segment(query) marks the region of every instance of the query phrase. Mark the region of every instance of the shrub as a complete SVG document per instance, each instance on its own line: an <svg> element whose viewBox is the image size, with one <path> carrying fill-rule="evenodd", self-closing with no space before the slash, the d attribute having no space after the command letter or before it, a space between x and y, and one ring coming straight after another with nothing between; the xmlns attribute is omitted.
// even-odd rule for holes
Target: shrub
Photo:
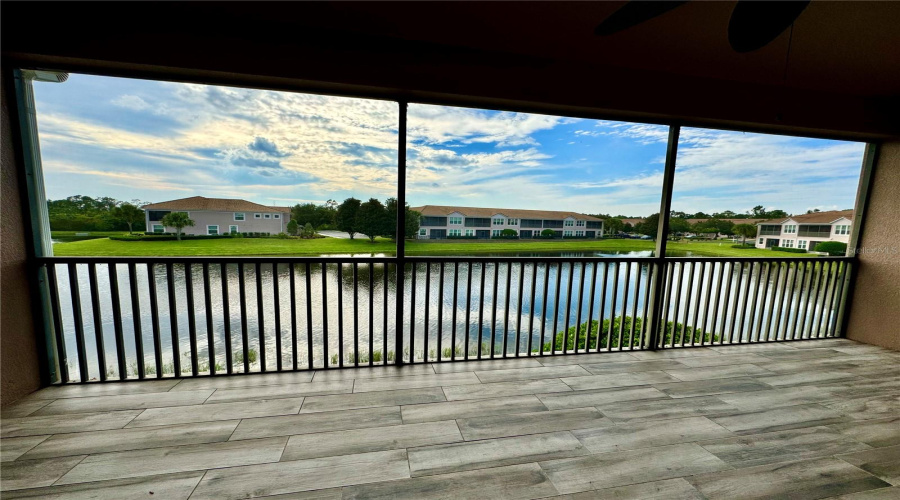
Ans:
<svg viewBox="0 0 900 500"><path fill-rule="evenodd" d="M799 248L785 247L779 247L775 246L777 247L771 247L771 250L775 251L779 251L791 253L807 253L806 249Z"/></svg>
<svg viewBox="0 0 900 500"><path fill-rule="evenodd" d="M551 229L544 229L536 237L546 239L551 239L556 237L555 232Z"/></svg>
<svg viewBox="0 0 900 500"><path fill-rule="evenodd" d="M306 223L303 227L301 233L301 237L308 239L315 237L316 231L310 223Z"/></svg>
<svg viewBox="0 0 900 500"><path fill-rule="evenodd" d="M288 239L289 237L290 236L286 233L283 232L279 233L275 236L279 239Z"/></svg>
<svg viewBox="0 0 900 500"><path fill-rule="evenodd" d="M680 342L683 335L685 343L700 342L702 338L705 342L718 340L718 336L680 323L667 322L664 337L666 345L672 343L673 336ZM631 346L641 346L641 338L638 333L641 329L642 318L623 317L619 316L613 318L612 329L611 347L615 348L619 347L618 333L621 326L623 333L622 340L627 343L634 320L635 335L631 340ZM595 349L597 344L599 322L595 320L590 320L590 336L585 335L588 329L588 321L578 326L578 349L583 350L587 346ZM560 331L556 335L552 346L549 342L543 345L544 352L561 351L565 340L565 331ZM610 319L603 319L600 338L600 348L609 347ZM575 340L576 326L568 328L568 342L565 350L571 350L575 348Z"/></svg>
<svg viewBox="0 0 900 500"><path fill-rule="evenodd" d="M479 238L476 236L466 236L458 235L460 236L454 235L453 235L445 237L448 239L455 239L457 240L461 239L468 240L473 240Z"/></svg>
<svg viewBox="0 0 900 500"><path fill-rule="evenodd" d="M846 255L847 248L847 244L845 243L834 241L829 241L827 242L821 242L816 245L814 250L818 252L825 252L832 256L842 256Z"/></svg>
<svg viewBox="0 0 900 500"><path fill-rule="evenodd" d="M741 249L754 248L755 248L755 245L747 243L743 243L745 244L740 244L732 245L731 248Z"/></svg>
<svg viewBox="0 0 900 500"><path fill-rule="evenodd" d="M287 231L290 235L295 236L297 236L299 232L299 226L296 220L291 219L288 223L287 226Z"/></svg>

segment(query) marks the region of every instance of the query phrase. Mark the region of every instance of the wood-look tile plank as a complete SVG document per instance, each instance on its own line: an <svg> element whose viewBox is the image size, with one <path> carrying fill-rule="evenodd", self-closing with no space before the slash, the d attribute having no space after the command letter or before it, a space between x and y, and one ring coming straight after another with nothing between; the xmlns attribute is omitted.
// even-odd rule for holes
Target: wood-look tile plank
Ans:
<svg viewBox="0 0 900 500"><path fill-rule="evenodd" d="M233 389L271 385L285 385L295 383L303 383L312 382L314 371L300 371L298 372L290 372L266 374L256 374L204 377L192 379L184 379L170 390L175 391L191 391L200 390Z"/></svg>
<svg viewBox="0 0 900 500"><path fill-rule="evenodd" d="M850 419L835 411L816 404L808 404L744 412L724 416L710 417L713 421L738 434L748 434L772 432L798 428L819 426L847 421Z"/></svg>
<svg viewBox="0 0 900 500"><path fill-rule="evenodd" d="M571 391L573 389L558 379L504 382L489 384L471 385L442 387L448 401L479 399L486 399L533 394Z"/></svg>
<svg viewBox="0 0 900 500"><path fill-rule="evenodd" d="M758 343L756 344L743 344L721 345L716 345L708 348L724 355L731 355L749 353L764 355L765 352L782 351L794 351L795 349L792 345L797 343L790 344L786 343Z"/></svg>
<svg viewBox="0 0 900 500"><path fill-rule="evenodd" d="M383 407L302 414L245 419L241 421L230 440L239 440L278 436L288 436L298 434L304 434L388 426L401 424L400 407Z"/></svg>
<svg viewBox="0 0 900 500"><path fill-rule="evenodd" d="M687 365L683 364L680 360L663 359L661 360L611 362L592 364L586 364L580 365L588 371L595 375L600 375L610 373L630 373L652 371L660 371L670 369L686 368Z"/></svg>
<svg viewBox="0 0 900 500"><path fill-rule="evenodd" d="M60 415L78 413L170 407L202 404L213 393L212 389L203 391L165 392L105 396L98 396L58 399L37 411L32 415Z"/></svg>
<svg viewBox="0 0 900 500"><path fill-rule="evenodd" d="M820 403L826 407L835 410L856 420L862 420L875 419L893 416L900 416L900 394L881 396L853 399L844 399L836 401L826 402Z"/></svg>
<svg viewBox="0 0 900 500"><path fill-rule="evenodd" d="M586 390L645 385L670 382L677 382L680 380L673 377L662 371L648 371L644 372L613 374L609 374L562 378L561 380L574 390Z"/></svg>
<svg viewBox="0 0 900 500"><path fill-rule="evenodd" d="M54 435L27 453L22 457L30 459L92 454L171 446L220 442L227 441L238 424L238 419L229 421L207 422L157 427L144 427Z"/></svg>
<svg viewBox="0 0 900 500"><path fill-rule="evenodd" d="M438 386L434 388L412 389L389 391L379 391L341 395L319 396L311 396L306 398L299 413L306 413L368 408L386 406L408 405L441 402L446 400L444 393Z"/></svg>
<svg viewBox="0 0 900 500"><path fill-rule="evenodd" d="M790 350L781 350L765 352L760 352L759 355L775 360L779 360L783 361L788 360L820 360L827 357L839 357L845 355L842 352L827 348L819 348L797 349L795 348Z"/></svg>
<svg viewBox="0 0 900 500"><path fill-rule="evenodd" d="M776 387L820 386L826 382L844 382L851 383L860 377L848 372L819 370L812 370L805 372L795 372L756 377L757 381Z"/></svg>
<svg viewBox="0 0 900 500"><path fill-rule="evenodd" d="M100 430L118 429L123 427L140 414L141 410L119 411L62 415L32 416L20 418L4 419L0 422L0 438L15 437Z"/></svg>
<svg viewBox="0 0 900 500"><path fill-rule="evenodd" d="M589 491L556 497L560 500L705 500L699 492L688 482L683 478L670 479Z"/></svg>
<svg viewBox="0 0 900 500"><path fill-rule="evenodd" d="M168 500L187 500L202 477L204 472L189 472L182 473L133 478L58 486L53 486L13 491L4 494L4 499L10 500L14 499L35 498L46 500L142 500L150 498L156 498Z"/></svg>
<svg viewBox="0 0 900 500"><path fill-rule="evenodd" d="M845 454L836 455L838 458L870 473L896 486L900 486L900 446L892 446Z"/></svg>
<svg viewBox="0 0 900 500"><path fill-rule="evenodd" d="M335 431L291 436L281 460L285 461L364 453L442 444L462 441L463 439L454 420L371 428Z"/></svg>
<svg viewBox="0 0 900 500"><path fill-rule="evenodd" d="M408 450L411 475L414 477L426 475L442 474L494 467L586 455L590 452L569 432L553 432L555 433L538 434L425 447Z"/></svg>
<svg viewBox="0 0 900 500"><path fill-rule="evenodd" d="M832 393L814 387L804 386L800 387L793 387L755 391L721 394L717 396L721 400L742 410L759 410L782 406L790 406L821 402L833 399Z"/></svg>
<svg viewBox="0 0 900 500"><path fill-rule="evenodd" d="M536 395L548 409L560 409L585 407L602 405L619 402L650 399L668 399L667 395L654 387L633 387L554 393Z"/></svg>
<svg viewBox="0 0 900 500"><path fill-rule="evenodd" d="M253 498L297 492L369 483L388 480L409 478L409 471L405 450L387 451L304 460L212 470L206 473L190 500L223 500Z"/></svg>
<svg viewBox="0 0 900 500"><path fill-rule="evenodd" d="M745 354L737 354L680 358L679 362L684 365L695 368L728 365L735 366L745 364L755 364L772 362L772 359L756 354L749 353Z"/></svg>
<svg viewBox="0 0 900 500"><path fill-rule="evenodd" d="M874 447L882 447L900 445L900 416L893 416L888 418L848 422L839 424L834 424L827 426L856 440Z"/></svg>
<svg viewBox="0 0 900 500"><path fill-rule="evenodd" d="M234 467L243 465L278 462L287 441L287 436L265 439L242 441L232 441L195 445L176 446L90 455L61 478L56 484L69 484L201 470L206 469Z"/></svg>
<svg viewBox="0 0 900 500"><path fill-rule="evenodd" d="M45 435L39 435L37 436L32 436L13 438L7 438L0 440L0 462L14 461L49 437Z"/></svg>
<svg viewBox="0 0 900 500"><path fill-rule="evenodd" d="M698 475L687 478L708 500L746 500L780 498L789 498L793 500L812 500L889 486L887 483L834 457L802 461L773 464Z"/></svg>
<svg viewBox="0 0 900 500"><path fill-rule="evenodd" d="M167 425L251 418L294 414L298 413L303 402L303 397L260 401L229 403L207 404L192 406L150 409L146 410L137 418L128 425L129 428Z"/></svg>
<svg viewBox="0 0 900 500"><path fill-rule="evenodd" d="M487 497L493 500L526 500L547 497L558 493L552 484L537 464L516 465L439 475L424 476L401 481L388 481L366 485L345 487L343 496L344 500L480 500Z"/></svg>
<svg viewBox="0 0 900 500"><path fill-rule="evenodd" d="M693 367L682 369L669 369L664 372L682 381L692 381L738 377L760 376L771 375L772 372L753 364L729 364L729 365Z"/></svg>
<svg viewBox="0 0 900 500"><path fill-rule="evenodd" d="M503 397L484 400L470 400L454 401L420 404L402 405L401 410L404 423L411 423L494 415L546 411L547 407L534 395Z"/></svg>
<svg viewBox="0 0 900 500"><path fill-rule="evenodd" d="M434 363L431 365L436 373L452 373L510 369L543 367L536 358L513 358L511 359L498 359L478 361L461 361Z"/></svg>
<svg viewBox="0 0 900 500"><path fill-rule="evenodd" d="M834 498L834 500L895 500L900 498L900 486L882 488L844 495Z"/></svg>
<svg viewBox="0 0 900 500"><path fill-rule="evenodd" d="M578 408L576 409L546 411L530 413L488 416L467 418L458 420L459 427L466 441L540 433L607 426L614 424L594 408Z"/></svg>
<svg viewBox="0 0 900 500"><path fill-rule="evenodd" d="M0 463L0 475L2 479L0 483L0 491L6 492L12 490L41 487L51 485L62 477L86 457L84 456L69 457L33 460L20 460Z"/></svg>
<svg viewBox="0 0 900 500"><path fill-rule="evenodd" d="M698 397L694 398L642 400L618 403L603 404L597 406L607 417L617 422L622 422L636 420L658 420L692 416L710 416L729 414L736 412L736 408L723 402L715 397Z"/></svg>
<svg viewBox="0 0 900 500"><path fill-rule="evenodd" d="M783 431L722 439L705 440L699 443L703 447L727 463L737 468L831 456L837 453L872 449L868 446L827 427L809 427Z"/></svg>
<svg viewBox="0 0 900 500"><path fill-rule="evenodd" d="M416 364L412 365L388 366L379 366L355 368L316 370L312 382L329 382L362 379L368 379L386 377L412 377L424 375L432 375L436 373L431 364Z"/></svg>
<svg viewBox="0 0 900 500"><path fill-rule="evenodd" d="M772 389L772 386L765 384L753 379L736 377L738 378L728 378L701 380L663 384L653 384L653 387L674 398L692 397L736 393L742 393Z"/></svg>
<svg viewBox="0 0 900 500"><path fill-rule="evenodd" d="M590 354L546 356L539 356L534 358L544 366L555 366L573 364L585 365L586 364L596 364L608 362L615 362L638 361L638 358L632 355L632 352L614 352Z"/></svg>
<svg viewBox="0 0 900 500"><path fill-rule="evenodd" d="M717 437L732 437L734 434L704 417L689 417L668 420L663 423L656 421L641 421L619 424L607 427L577 430L572 431L573 435L593 453L600 453L656 447L682 443L701 441Z"/></svg>
<svg viewBox="0 0 900 500"><path fill-rule="evenodd" d="M181 380L173 379L167 380L150 380L123 382L92 383L65 385L56 385L45 388L28 395L28 399L51 399L104 396L129 395L162 392L166 392L178 384Z"/></svg>
<svg viewBox="0 0 900 500"><path fill-rule="evenodd" d="M43 407L49 404L54 400L50 399L26 399L17 401L14 403L6 405L0 411L0 418L4 419L19 418L29 416Z"/></svg>
<svg viewBox="0 0 900 500"><path fill-rule="evenodd" d="M262 500L341 500L342 496L342 488L338 487L333 488L323 489L272 495L268 495L263 497L256 497Z"/></svg>
<svg viewBox="0 0 900 500"><path fill-rule="evenodd" d="M499 370L477 371L475 373L482 383L486 383L507 382L521 380L536 380L552 378L587 376L592 374L578 365L561 365L563 366L522 368Z"/></svg>
<svg viewBox="0 0 900 500"><path fill-rule="evenodd" d="M892 395L900 392L900 380L890 378L884 379L855 378L851 379L827 381L814 385L816 389L829 392L837 399L844 398L850 399L857 398L873 397L885 395Z"/></svg>
<svg viewBox="0 0 900 500"><path fill-rule="evenodd" d="M353 380L345 380L341 381L300 383L285 385L273 385L236 389L218 389L206 400L206 404L230 402L251 401L284 398L293 398L305 396L337 394L347 394L352 392L353 386Z"/></svg>
<svg viewBox="0 0 900 500"><path fill-rule="evenodd" d="M452 386L456 386L474 384L482 384L475 374L470 372L464 372L462 373L452 373L446 374L424 375L416 377L386 377L370 379L356 380L353 390L354 393L370 392L375 391L390 391L404 389L411 389L431 387Z"/></svg>
<svg viewBox="0 0 900 500"><path fill-rule="evenodd" d="M591 455L584 457L541 462L541 466L558 490L563 493L572 493L594 489L601 489L646 482L662 480L727 469L727 464L694 443L686 443L660 447Z"/></svg>
<svg viewBox="0 0 900 500"><path fill-rule="evenodd" d="M722 353L709 349L685 348L670 348L654 351L632 351L630 355L639 360L674 359L693 357L718 356Z"/></svg>

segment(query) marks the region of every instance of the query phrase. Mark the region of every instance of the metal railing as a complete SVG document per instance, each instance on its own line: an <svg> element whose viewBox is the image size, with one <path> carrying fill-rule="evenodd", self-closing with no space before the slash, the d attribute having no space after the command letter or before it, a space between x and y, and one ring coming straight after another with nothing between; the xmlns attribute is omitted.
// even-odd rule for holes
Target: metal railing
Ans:
<svg viewBox="0 0 900 500"><path fill-rule="evenodd" d="M751 258L499 258L495 257L319 258L161 258L54 257L38 259L49 291L59 383L173 377L190 377L512 357L569 355L582 353L794 340L838 336L853 259L844 257L767 259Z"/></svg>

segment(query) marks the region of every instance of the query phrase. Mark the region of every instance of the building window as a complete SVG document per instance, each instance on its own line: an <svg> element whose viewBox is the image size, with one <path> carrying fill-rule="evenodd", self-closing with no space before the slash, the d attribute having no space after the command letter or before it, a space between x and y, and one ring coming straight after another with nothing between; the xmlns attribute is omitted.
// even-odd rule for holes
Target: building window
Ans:
<svg viewBox="0 0 900 500"><path fill-rule="evenodd" d="M466 229L468 230L465 230L465 236L474 236L475 234L474 230L470 229Z"/></svg>
<svg viewBox="0 0 900 500"><path fill-rule="evenodd" d="M245 213L234 213L233 216L233 220L236 221L244 221L245 219Z"/></svg>
<svg viewBox="0 0 900 500"><path fill-rule="evenodd" d="M264 219L269 219L271 218L271 214L264 214Z"/></svg>
<svg viewBox="0 0 900 500"><path fill-rule="evenodd" d="M164 233L165 229L163 225L159 224L154 224L152 227L152 231L155 233Z"/></svg>
<svg viewBox="0 0 900 500"><path fill-rule="evenodd" d="M507 219L507 225L517 225L519 224L519 220L517 219Z"/></svg>
<svg viewBox="0 0 900 500"><path fill-rule="evenodd" d="M839 225L835 227L835 234L838 235L848 235L850 226L848 225Z"/></svg>
<svg viewBox="0 0 900 500"><path fill-rule="evenodd" d="M506 219L500 218L496 218L494 219L493 220L493 225L503 225L505 220Z"/></svg>
<svg viewBox="0 0 900 500"><path fill-rule="evenodd" d="M805 240L798 240L797 243L797 248L802 249L807 249L807 241Z"/></svg>
<svg viewBox="0 0 900 500"><path fill-rule="evenodd" d="M579 230L575 231L575 236L582 237L583 237L585 233L584 232L583 230Z"/></svg>
<svg viewBox="0 0 900 500"><path fill-rule="evenodd" d="M782 227L778 225L759 225L759 235L780 235Z"/></svg>
<svg viewBox="0 0 900 500"><path fill-rule="evenodd" d="M239 232L239 229L237 225L230 225L229 228L229 232L230 234L234 234Z"/></svg>
<svg viewBox="0 0 900 500"><path fill-rule="evenodd" d="M577 220L576 222L576 226L579 227L584 227L585 225L585 221L583 220Z"/></svg>
<svg viewBox="0 0 900 500"><path fill-rule="evenodd" d="M448 218L450 226L451 225L462 225L463 223L463 218L461 217L452 217L452 216Z"/></svg>
<svg viewBox="0 0 900 500"><path fill-rule="evenodd" d="M759 238L758 243L759 245L760 243L760 245L764 243L764 239L763 238Z"/></svg>
<svg viewBox="0 0 900 500"><path fill-rule="evenodd" d="M492 230L492 236L500 236L501 234L501 230Z"/></svg>
<svg viewBox="0 0 900 500"><path fill-rule="evenodd" d="M420 229L419 231L419 235L422 236L426 236L427 234L427 229Z"/></svg>
<svg viewBox="0 0 900 500"><path fill-rule="evenodd" d="M255 219L260 219L262 217L260 213L255 213L254 216Z"/></svg>
<svg viewBox="0 0 900 500"><path fill-rule="evenodd" d="M574 227L574 222L576 221L570 220L565 220L564 222L564 226L567 227Z"/></svg>
<svg viewBox="0 0 900 500"><path fill-rule="evenodd" d="M785 248L793 248L794 246L794 240L790 240L786 239L782 241L782 246Z"/></svg>
<svg viewBox="0 0 900 500"><path fill-rule="evenodd" d="M280 219L280 214L274 214L273 217L275 219Z"/></svg>
<svg viewBox="0 0 900 500"><path fill-rule="evenodd" d="M451 236L461 236L461 230L459 229L451 229L449 230L448 231L448 235Z"/></svg>
<svg viewBox="0 0 900 500"><path fill-rule="evenodd" d="M784 226L783 227L783 233L786 234L795 234L796 232L796 225L786 225Z"/></svg>
<svg viewBox="0 0 900 500"><path fill-rule="evenodd" d="M219 235L218 230L219 226L217 225L207 225L207 234L210 235Z"/></svg>
<svg viewBox="0 0 900 500"><path fill-rule="evenodd" d="M572 237L573 235L573 231L569 230L565 230L563 233L563 237Z"/></svg>

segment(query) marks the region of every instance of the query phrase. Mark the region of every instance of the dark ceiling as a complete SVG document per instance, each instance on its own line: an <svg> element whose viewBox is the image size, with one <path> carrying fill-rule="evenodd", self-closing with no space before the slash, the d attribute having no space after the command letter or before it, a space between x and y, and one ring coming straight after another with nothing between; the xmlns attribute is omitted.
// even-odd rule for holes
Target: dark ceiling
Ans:
<svg viewBox="0 0 900 500"><path fill-rule="evenodd" d="M727 27L735 2L693 1L651 20L611 36L597 37L593 29L625 2L494 2L166 3L2 3L2 47L5 60L22 64L240 84L285 87L565 113L602 115L841 136L882 137L900 134L900 2L811 2L792 27L762 49L739 55L728 44Z"/></svg>

